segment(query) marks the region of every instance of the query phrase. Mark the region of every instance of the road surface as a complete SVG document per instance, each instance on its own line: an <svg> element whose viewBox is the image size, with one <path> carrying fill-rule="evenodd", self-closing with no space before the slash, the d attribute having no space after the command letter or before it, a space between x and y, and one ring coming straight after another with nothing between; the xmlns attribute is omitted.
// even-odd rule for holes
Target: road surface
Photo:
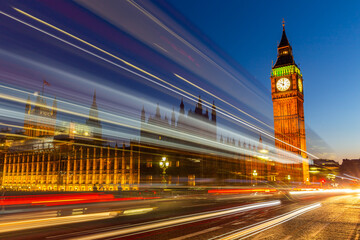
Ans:
<svg viewBox="0 0 360 240"><path fill-rule="evenodd" d="M360 197L357 193L348 195L311 195L292 201L286 200L278 203L273 199L259 199L254 202L245 202L230 198L225 200L207 200L201 199L189 201L165 201L156 205L143 206L133 211L117 215L113 212L107 217L99 219L94 218L87 221L73 221L67 224L37 228L21 229L25 222L20 225L15 223L0 227L13 227L14 231L8 231L0 233L0 239L45 239L49 240L70 239L170 239L176 240L189 239L193 240L200 239L339 239L359 239L360 233L359 228L360 218ZM51 223L51 219L42 223Z"/></svg>

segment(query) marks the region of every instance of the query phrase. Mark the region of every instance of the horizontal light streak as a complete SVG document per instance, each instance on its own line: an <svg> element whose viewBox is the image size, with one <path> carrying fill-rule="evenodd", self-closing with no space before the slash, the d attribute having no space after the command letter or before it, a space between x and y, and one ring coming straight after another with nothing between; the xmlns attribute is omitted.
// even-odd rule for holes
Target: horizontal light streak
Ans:
<svg viewBox="0 0 360 240"><path fill-rule="evenodd" d="M245 154L251 156L258 155L257 151L237 147L222 143L192 134L187 133L155 125L144 123L140 123L139 119L134 119L109 113L100 110L103 116L107 116L111 119L116 119L119 121L110 120L103 118L99 118L100 121L106 123L135 130L140 130L142 129L150 133L171 137L177 139L204 145L210 146L216 149L232 151L230 152ZM305 159L292 153L277 149L268 146L266 147L274 149L274 153L269 153L266 157L274 161L289 161L285 159L297 159L300 161L304 161ZM157 143L158 145L169 146L178 146L175 148L189 150L190 148L194 151L200 151L207 153L210 151L204 149L196 148L181 144L177 144L151 139L143 139L148 143ZM86 114L77 111L72 111L58 107L57 111L76 116L86 118L90 117ZM27 100L18 97L14 97L9 95L0 93L0 98L20 103L26 103ZM62 103L71 106L71 109L77 109L88 110L86 107L60 100L57 100ZM201 126L208 125L211 129L212 125L193 118L192 122ZM24 94L31 94L25 91L0 85L3 88L14 91L18 91ZM107 132L112 136L116 137L124 133L112 130ZM9 111L4 109L1 113L8 116L11 115ZM38 106L47 107L46 105L38 104ZM128 122L128 124L121 123L118 121ZM220 152L213 152L216 154L224 154ZM244 136L239 135L240 139ZM51 99L47 97L43 97L46 99ZM9 112L5 114L5 110ZM138 136L134 135L132 136L136 137ZM266 146L264 143L263 146Z"/></svg>
<svg viewBox="0 0 360 240"><path fill-rule="evenodd" d="M355 179L342 176L337 176L335 175L336 178L341 178L343 180L344 179L354 181ZM317 171L317 173L319 172L321 171Z"/></svg>
<svg viewBox="0 0 360 240"><path fill-rule="evenodd" d="M322 206L321 203L315 203L288 213L271 219L241 231L236 231L235 233L231 233L230 235L217 238L216 239L226 240L241 239L249 237L258 233L266 230L288 221L305 213L320 207Z"/></svg>
<svg viewBox="0 0 360 240"><path fill-rule="evenodd" d="M276 206L282 203L279 201L271 201L267 202L257 203L229 209L225 210L221 210L196 214L171 219L163 221L153 222L143 224L136 226L130 227L123 229L94 234L91 235L72 238L71 239L93 240L94 239L113 237L118 236L138 233L142 232L146 232L169 227L201 221L214 218L231 214L235 214L241 212L248 211L261 208L270 207Z"/></svg>
<svg viewBox="0 0 360 240"><path fill-rule="evenodd" d="M165 142L160 140L149 138L143 138L143 143L148 143L155 147L156 146L167 147L181 151L185 150L191 152L198 154L204 154L222 157L232 159L237 157L230 153L226 153L219 151L211 150L204 148L195 147L187 145L177 143ZM239 148L231 146L224 144L220 144L221 150L232 151L238 151L236 153L244 154L248 156L253 156L254 151ZM0 135L7 136L17 137L25 139L29 138L33 139L44 140L40 137L30 137L18 134L8 133L0 133ZM72 143L78 146L90 147L101 148L101 146L94 145L90 144L78 143ZM273 157L274 161L285 163L292 163L287 159ZM61 140L52 140L56 143L68 143L67 141ZM148 146L138 145L144 148L152 148ZM238 158L239 162L245 159ZM113 147L108 147L111 149L116 149ZM0 124L3 125L5 124Z"/></svg>
<svg viewBox="0 0 360 240"><path fill-rule="evenodd" d="M307 194L311 194L330 193L360 193L360 189L303 189L300 191L290 191L289 193L293 195Z"/></svg>
<svg viewBox="0 0 360 240"><path fill-rule="evenodd" d="M266 126L270 128L270 129L274 129L272 126L268 125L260 120L251 115L237 107L221 98L214 94L204 89L188 80L181 76L175 73L174 74L175 76L198 89L217 99L229 106L235 109L249 117ZM227 111L219 107L216 108L220 109L228 114L232 115L232 116L237 118L242 121L244 121L253 126L256 127L256 126L246 121ZM204 100L202 100L206 103L210 105L212 104L208 102Z"/></svg>
<svg viewBox="0 0 360 240"><path fill-rule="evenodd" d="M273 193L277 191L277 189L273 188L251 188L249 189L214 189L208 190L208 193L217 194L234 194L245 193L262 192L269 193Z"/></svg>
<svg viewBox="0 0 360 240"><path fill-rule="evenodd" d="M93 203L110 202L133 201L159 199L161 197L131 197L115 198L113 194L95 193L74 193L70 194L60 194L38 195L29 195L9 196L5 196L0 199L0 206L26 205L33 205L56 206L80 204ZM127 214L131 214L130 210ZM142 210L146 212L146 209Z"/></svg>
<svg viewBox="0 0 360 240"><path fill-rule="evenodd" d="M125 211L121 214L126 215L135 215L144 214L152 211L156 208L153 207L151 208L145 208L133 209L123 210Z"/></svg>
<svg viewBox="0 0 360 240"><path fill-rule="evenodd" d="M53 217L38 219L18 221L0 224L0 233L19 231L43 227L47 227L65 224L68 224L84 222L112 218L115 216L109 212L105 212L103 213L96 213L90 214L76 215L60 217Z"/></svg>
<svg viewBox="0 0 360 240"><path fill-rule="evenodd" d="M190 146L188 144L178 143L169 142L151 138L146 138L144 137L141 139L142 143L146 143L150 145L156 146L169 147L175 149L189 151L196 153L211 154L228 158L234 158L234 155L230 153L224 153L224 151L229 151L236 154L243 154L247 156L253 156L258 157L257 154L258 154L256 150L245 149L239 147L217 142L206 138L202 138L196 135L189 134L165 128L160 127L155 125L149 125L144 123L142 127L145 131L170 137L177 139L188 141L189 143L194 142L192 143L200 144L214 148L211 150L206 148ZM295 155L291 156L288 152L288 157L276 154L277 153L269 153L269 156L273 162L274 161L286 163L291 163L290 160L294 161L299 157ZM28 138L43 140L41 137L28 137L23 135L10 133L0 133L0 135L20 137L25 139ZM108 136L118 137L123 132L113 131L109 131ZM80 146L91 147L100 147L89 144L83 144L73 143ZM11 111L3 110L2 113L7 115L12 116ZM60 140L54 140L54 142L62 143L66 143L66 141ZM22 126L8 125L14 127L22 128ZM130 135L129 133L128 137L135 137L138 135ZM2 123L5 127L8 124ZM218 151L214 150L218 148Z"/></svg>
<svg viewBox="0 0 360 240"><path fill-rule="evenodd" d="M356 180L360 180L360 178L352 176L348 174L343 173L345 174L343 175L346 175L348 177L353 178L351 179L358 181Z"/></svg>

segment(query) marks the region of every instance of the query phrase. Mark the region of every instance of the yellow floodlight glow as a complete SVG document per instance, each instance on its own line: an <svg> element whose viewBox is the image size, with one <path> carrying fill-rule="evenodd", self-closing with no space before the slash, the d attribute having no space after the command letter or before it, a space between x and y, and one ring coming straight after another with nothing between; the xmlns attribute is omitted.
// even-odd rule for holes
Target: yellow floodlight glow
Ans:
<svg viewBox="0 0 360 240"><path fill-rule="evenodd" d="M260 159L266 160L270 159L268 158L270 157L266 156L257 155L256 157Z"/></svg>
<svg viewBox="0 0 360 240"><path fill-rule="evenodd" d="M270 151L266 149L262 149L258 152L266 154L267 153Z"/></svg>
<svg viewBox="0 0 360 240"><path fill-rule="evenodd" d="M123 213L123 215L135 215L144 214L150 212L154 210L154 208L141 208L137 209L133 209L125 210Z"/></svg>

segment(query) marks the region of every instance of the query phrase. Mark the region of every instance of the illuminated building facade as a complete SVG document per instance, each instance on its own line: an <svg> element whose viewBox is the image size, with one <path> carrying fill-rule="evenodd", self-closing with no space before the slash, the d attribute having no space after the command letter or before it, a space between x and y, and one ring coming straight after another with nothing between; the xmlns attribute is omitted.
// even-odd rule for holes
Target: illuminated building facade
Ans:
<svg viewBox="0 0 360 240"><path fill-rule="evenodd" d="M30 98L26 104L25 129L25 134L22 138L13 140L9 146L2 148L1 155L3 165L2 172L2 185L7 188L22 190L63 191L91 191L95 189L104 190L116 190L137 189L140 181L140 157L138 143L129 142L128 146L124 144L120 147L103 146L103 141L99 141L101 134L101 124L99 119L95 93L86 126L72 122L56 130L56 99L52 109L48 108L44 99L38 95L35 108L31 110ZM5 137L2 142L6 143L7 137Z"/></svg>
<svg viewBox="0 0 360 240"><path fill-rule="evenodd" d="M112 147L93 146L81 139L76 140L63 138L54 138L51 147L47 148L40 148L36 150L28 150L11 152L5 153L2 184L4 187L22 190L63 191L81 191L106 190L120 190L138 189L140 160L139 148L132 143L128 146L116 147Z"/></svg>
<svg viewBox="0 0 360 240"><path fill-rule="evenodd" d="M302 156L304 159L302 163L292 165L283 170L279 169L280 176L285 178L286 172L293 171L294 168L302 168L303 174L303 182L309 182L309 170L306 152L305 123L304 122L304 109L303 104L304 100L303 81L302 75L299 68L296 64L292 53L292 49L286 36L284 22L283 27L282 37L278 47L278 53L277 60L271 71L271 84L274 116L275 144L277 148L286 150Z"/></svg>

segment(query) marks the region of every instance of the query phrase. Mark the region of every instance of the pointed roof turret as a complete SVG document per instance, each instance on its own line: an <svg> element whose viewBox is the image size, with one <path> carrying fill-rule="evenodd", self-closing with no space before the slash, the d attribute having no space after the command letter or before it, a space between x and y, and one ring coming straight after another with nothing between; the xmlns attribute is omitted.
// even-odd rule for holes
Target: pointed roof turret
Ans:
<svg viewBox="0 0 360 240"><path fill-rule="evenodd" d="M96 90L94 90L93 101L92 105L89 112L89 119L91 119L91 117L94 121L98 121L98 110L96 100Z"/></svg>
<svg viewBox="0 0 360 240"><path fill-rule="evenodd" d="M92 106L96 108L97 108L96 99L96 89L94 90L93 101Z"/></svg>
<svg viewBox="0 0 360 240"><path fill-rule="evenodd" d="M141 112L141 121L144 122L145 122L145 112L144 105Z"/></svg>
<svg viewBox="0 0 360 240"><path fill-rule="evenodd" d="M216 108L215 103L213 100L212 111L211 115L211 119L215 124L216 122Z"/></svg>
<svg viewBox="0 0 360 240"><path fill-rule="evenodd" d="M283 28L282 37L280 42L278 46L278 48L284 47L286 46L290 46L290 45L285 32L285 22L283 18Z"/></svg>
<svg viewBox="0 0 360 240"><path fill-rule="evenodd" d="M93 101L89 111L89 117L86 122L89 127L91 128L92 136L95 138L101 138L102 136L102 131L101 122L99 119L99 113L96 100L96 90L94 90Z"/></svg>
<svg viewBox="0 0 360 240"><path fill-rule="evenodd" d="M260 134L259 141L258 149L260 152L263 151L263 145L261 136Z"/></svg>
<svg viewBox="0 0 360 240"><path fill-rule="evenodd" d="M202 102L201 97L199 94L198 102L195 109L195 114L200 115L202 115Z"/></svg>
<svg viewBox="0 0 360 240"><path fill-rule="evenodd" d="M292 51L292 47L291 47L285 32L285 23L283 19L283 28L281 40L278 46L278 54L276 62L274 66L272 67L275 68L290 65L296 65L296 64L293 57Z"/></svg>
<svg viewBox="0 0 360 240"><path fill-rule="evenodd" d="M183 98L181 99L180 108L180 113L183 114L185 113L184 106Z"/></svg>
<svg viewBox="0 0 360 240"><path fill-rule="evenodd" d="M161 119L160 110L159 104L157 104L156 112L155 117L155 119Z"/></svg>

